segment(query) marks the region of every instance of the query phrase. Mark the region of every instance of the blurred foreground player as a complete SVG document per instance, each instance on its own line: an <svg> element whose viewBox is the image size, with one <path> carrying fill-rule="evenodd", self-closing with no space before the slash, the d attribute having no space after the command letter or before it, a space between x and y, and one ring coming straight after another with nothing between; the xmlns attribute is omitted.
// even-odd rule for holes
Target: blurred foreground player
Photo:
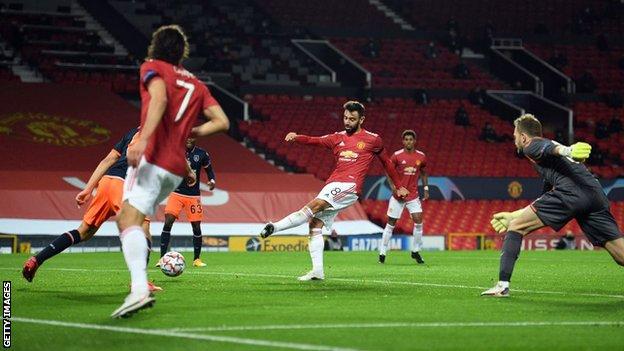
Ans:
<svg viewBox="0 0 624 351"><path fill-rule="evenodd" d="M118 141L106 157L102 159L92 174L84 189L78 193L75 199L79 207L86 203L91 198L93 191L97 187L96 193L87 209L82 222L78 228L62 234L36 255L29 258L24 264L22 274L27 281L32 281L38 268L47 260L60 253L71 246L91 239L105 221L119 212L122 200L123 185L127 169L127 160L126 155L128 146L134 141L138 132L138 128L133 128ZM149 230L149 222L147 218L142 224L148 245L151 249L151 238ZM150 291L163 290L149 281L148 285Z"/></svg>
<svg viewBox="0 0 624 351"><path fill-rule="evenodd" d="M379 255L379 263L385 263L386 256L389 242L392 236L394 228L404 209L407 208L414 223L413 234L413 242L411 252L411 256L418 264L425 264L420 253L422 246L423 224L422 208L418 191L418 183L419 175L422 176L422 180L424 189L423 201L429 199L428 177L425 171L426 163L426 157L424 153L415 149L416 133L412 130L405 130L402 134L402 142L404 147L393 154L390 159L397 172L401 177L407 189L410 193L405 199L399 199L395 194L390 198L387 215L388 220L383 232ZM394 184L391 185L394 191Z"/></svg>
<svg viewBox="0 0 624 351"><path fill-rule="evenodd" d="M184 182L170 194L165 209L165 223L161 234L160 255L162 257L166 254L169 248L170 238L170 232L174 223L179 217L180 212L184 209L187 218L191 224L193 235L194 258L193 263L193 267L204 267L207 265L200 259L202 244L201 222L203 214L199 185L200 183L201 169L204 169L209 179L208 186L212 191L217 183L209 154L203 149L196 146L194 138L188 138L186 142L186 158L189 165L195 174L196 182L191 186ZM156 266L161 266L159 262Z"/></svg>
<svg viewBox="0 0 624 351"><path fill-rule="evenodd" d="M122 208L117 220L124 257L131 275L131 291L121 306L112 313L111 318L126 317L141 309L152 306L155 300L148 290L145 258L148 252L148 248L143 238L144 232L140 225L145 217L153 214L158 204L166 198L186 177L194 178L194 174L190 172L185 157L185 142L192 130L193 134L199 136L211 135L229 128L229 121L221 108L211 95L207 87L181 66L182 60L188 56L189 46L185 35L178 25L162 26L154 32L148 51L148 58L140 67L141 121L141 130L135 143L128 148L128 168L124 191ZM193 128L198 116L201 111L210 120L198 127Z"/></svg>
<svg viewBox="0 0 624 351"><path fill-rule="evenodd" d="M542 137L542 125L533 115L525 114L515 120L514 140L518 151L523 153L534 165L539 174L544 178L546 192L529 206L514 212L502 212L494 214L491 224L498 233L506 232L500 262L499 281L496 286L482 293L483 296L509 297L509 286L515 262L519 255L523 236L548 225L557 232L572 219L576 219L582 230L593 245L604 247L618 264L624 266L624 241L614 218L609 209L609 202L600 184L581 162L590 156L591 146L586 143L578 142L568 147Z"/></svg>
<svg viewBox="0 0 624 351"><path fill-rule="evenodd" d="M323 256L324 241L322 235L322 227L332 230L334 219L340 211L354 204L357 200L365 177L371 163L375 156L379 158L393 183L397 185L397 197L402 198L409 195L383 147L383 142L380 136L361 128L365 118L365 107L357 101L350 101L343 105L344 110L343 115L344 131L319 137L301 135L291 132L286 135L285 141L305 144L322 146L331 149L337 160L335 168L327 181L325 186L316 197L301 209L274 223L268 223L260 233L261 238L265 238L276 232L296 227L305 223L309 223L309 232L310 238L309 249L312 262L312 270L298 279L303 281L324 279Z"/></svg>

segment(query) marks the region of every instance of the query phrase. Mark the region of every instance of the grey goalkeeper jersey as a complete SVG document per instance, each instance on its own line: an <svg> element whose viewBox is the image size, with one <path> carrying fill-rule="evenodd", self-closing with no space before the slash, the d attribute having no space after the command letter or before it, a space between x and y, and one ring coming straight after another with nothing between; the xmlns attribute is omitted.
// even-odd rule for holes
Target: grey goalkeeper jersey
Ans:
<svg viewBox="0 0 624 351"><path fill-rule="evenodd" d="M551 186L552 188L566 192L587 191L591 192L598 191L603 192L602 187L597 179L592 175L584 164L573 160L572 158L559 156L554 151L556 146L561 144L554 141L543 138L534 138L529 145L523 148L523 153L534 165L536 170L543 178L546 183L546 187Z"/></svg>

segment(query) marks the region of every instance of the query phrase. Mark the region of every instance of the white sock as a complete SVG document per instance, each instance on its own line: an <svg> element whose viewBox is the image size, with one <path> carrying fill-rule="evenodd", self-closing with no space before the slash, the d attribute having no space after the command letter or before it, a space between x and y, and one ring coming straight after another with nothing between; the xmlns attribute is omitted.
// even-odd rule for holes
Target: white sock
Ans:
<svg viewBox="0 0 624 351"><path fill-rule="evenodd" d="M390 225L391 224L386 224L382 236L382 242L379 249L379 254L385 256L387 251L389 242L393 234L394 226Z"/></svg>
<svg viewBox="0 0 624 351"><path fill-rule="evenodd" d="M323 237L321 233L321 229L313 229L309 241L309 250L312 262L312 270L316 273L323 274L323 258L324 242Z"/></svg>
<svg viewBox="0 0 624 351"><path fill-rule="evenodd" d="M312 211L306 206L300 210L292 213L277 222L273 223L276 232L296 227L300 225L308 222L313 215Z"/></svg>
<svg viewBox="0 0 624 351"><path fill-rule="evenodd" d="M499 280L498 285L500 285L504 288L509 288L510 284L508 281L500 281Z"/></svg>
<svg viewBox="0 0 624 351"><path fill-rule="evenodd" d="M131 293L145 294L148 293L148 284L146 268L146 260L148 252L148 248L143 229L139 226L132 226L121 232L121 239L123 254L131 276Z"/></svg>
<svg viewBox="0 0 624 351"><path fill-rule="evenodd" d="M422 246L423 225L422 223L420 224L416 224L414 225L413 234L413 241L412 252L418 252L421 250Z"/></svg>

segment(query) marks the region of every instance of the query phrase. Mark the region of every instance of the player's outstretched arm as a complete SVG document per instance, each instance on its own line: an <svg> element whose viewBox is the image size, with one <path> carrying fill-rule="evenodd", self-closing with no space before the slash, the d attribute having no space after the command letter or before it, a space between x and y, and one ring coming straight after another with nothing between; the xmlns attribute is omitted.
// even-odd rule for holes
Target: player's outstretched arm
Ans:
<svg viewBox="0 0 624 351"><path fill-rule="evenodd" d="M162 78L155 77L149 81L147 88L150 96L150 101L148 107L146 120L142 126L136 142L128 147L127 154L128 164L131 166L137 167L140 159L144 152L149 140L160 123L163 117L167 107L167 98L165 82Z"/></svg>
<svg viewBox="0 0 624 351"><path fill-rule="evenodd" d="M196 136L207 136L226 131L229 129L230 125L229 119L223 110L219 105L214 105L203 110L203 114L208 120L208 121L199 126L193 128L191 133Z"/></svg>
<svg viewBox="0 0 624 351"><path fill-rule="evenodd" d="M557 145L554 150L555 154L561 156L565 157L569 157L575 160L581 160L581 161L586 159L590 156L592 148L590 144L583 142L578 142L570 146Z"/></svg>
<svg viewBox="0 0 624 351"><path fill-rule="evenodd" d="M120 157L119 152L113 149L109 153L104 159L102 159L90 177L86 185L85 189L78 193L75 200L79 208L81 206L89 200L93 191L97 185L100 180L106 172Z"/></svg>
<svg viewBox="0 0 624 351"><path fill-rule="evenodd" d="M287 142L295 142L303 144L312 145L316 145L323 146L329 148L333 148L335 141L335 134L330 134L319 137L316 137L304 135L300 135L294 132L289 132L284 139Z"/></svg>

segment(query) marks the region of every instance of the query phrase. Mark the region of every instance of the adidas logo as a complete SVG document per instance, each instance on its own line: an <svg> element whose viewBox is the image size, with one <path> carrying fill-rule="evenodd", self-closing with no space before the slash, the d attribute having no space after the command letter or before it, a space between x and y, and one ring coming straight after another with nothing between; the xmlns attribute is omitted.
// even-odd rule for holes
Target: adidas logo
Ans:
<svg viewBox="0 0 624 351"><path fill-rule="evenodd" d="M407 163L404 159L401 163L402 164L406 164Z"/></svg>
<svg viewBox="0 0 624 351"><path fill-rule="evenodd" d="M340 146L345 146L345 144L342 140L339 145Z"/></svg>

